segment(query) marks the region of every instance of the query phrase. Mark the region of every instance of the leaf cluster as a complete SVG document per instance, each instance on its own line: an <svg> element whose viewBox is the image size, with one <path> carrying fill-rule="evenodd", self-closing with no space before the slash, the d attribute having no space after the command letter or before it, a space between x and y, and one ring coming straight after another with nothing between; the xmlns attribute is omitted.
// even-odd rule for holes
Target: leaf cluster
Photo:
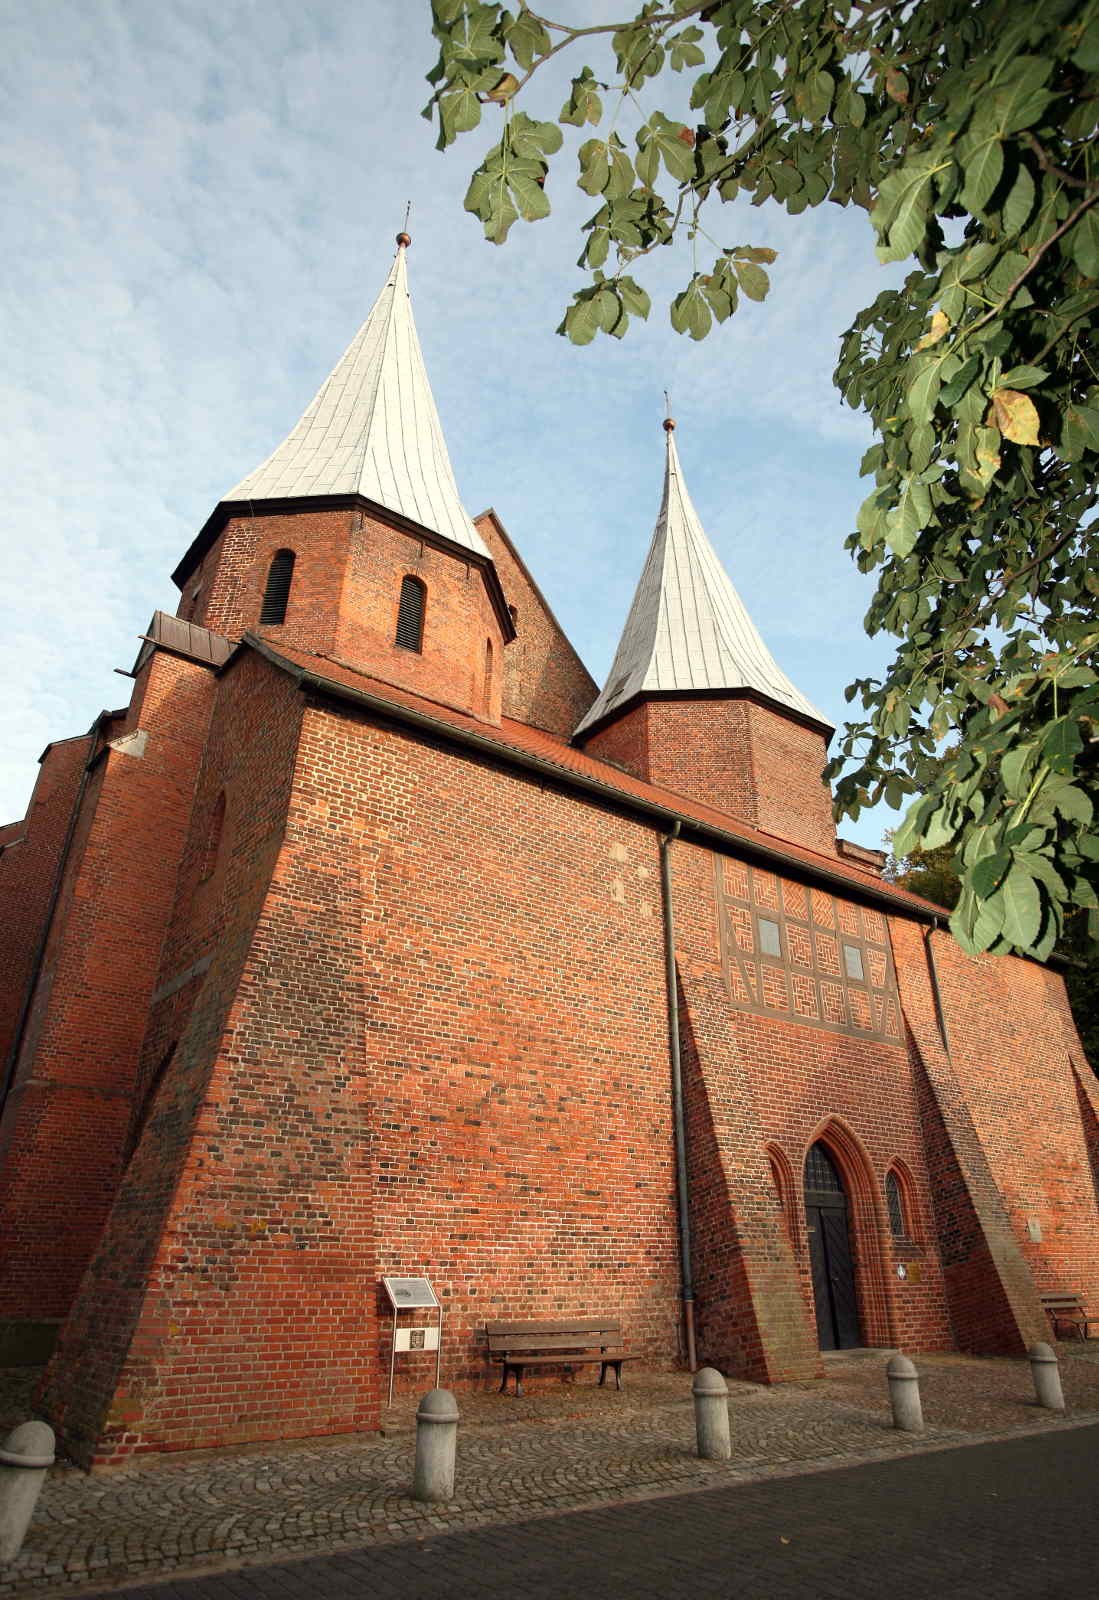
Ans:
<svg viewBox="0 0 1099 1600"><path fill-rule="evenodd" d="M501 104L505 134L475 174L466 203L498 243L516 219L547 216L546 175L565 128L575 130L578 186L599 203L586 225L580 264L590 272L558 329L577 344L621 334L651 306L635 274L638 261L686 233L693 257L690 278L668 307L673 329L696 340L768 290L773 250L716 239L706 228L715 203L780 204L793 215L827 202L866 210L880 260L913 262L903 288L883 292L843 336L834 380L846 403L869 414L878 437L862 465L872 484L847 545L861 570L879 576L866 627L898 641L886 677L852 684L847 697L858 704L829 768L841 817L878 802L911 803L901 831L905 850L951 848L962 882L951 926L968 950L1050 952L1070 915L1089 913L1098 934L1099 676L1095 557L1099 427L1099 0L919 0L901 8L876 0L649 0L631 18L586 29L475 0L433 0L433 30L440 47L431 105L443 147L479 121L485 102ZM601 55L578 71L556 120L535 122L514 112L514 98L554 56L583 44ZM691 127L651 103L667 72L690 74Z"/></svg>

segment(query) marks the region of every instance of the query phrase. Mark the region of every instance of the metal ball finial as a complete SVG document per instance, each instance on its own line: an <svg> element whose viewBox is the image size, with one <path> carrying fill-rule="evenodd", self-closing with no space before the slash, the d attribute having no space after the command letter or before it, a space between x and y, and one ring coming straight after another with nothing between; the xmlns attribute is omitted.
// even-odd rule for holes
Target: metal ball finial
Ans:
<svg viewBox="0 0 1099 1600"><path fill-rule="evenodd" d="M662 426L665 431L669 433L673 431L676 427L675 419L668 417L663 420Z"/></svg>
<svg viewBox="0 0 1099 1600"><path fill-rule="evenodd" d="M410 235L406 232L402 231L396 237L396 242L399 247L406 248L410 246L412 241Z"/></svg>

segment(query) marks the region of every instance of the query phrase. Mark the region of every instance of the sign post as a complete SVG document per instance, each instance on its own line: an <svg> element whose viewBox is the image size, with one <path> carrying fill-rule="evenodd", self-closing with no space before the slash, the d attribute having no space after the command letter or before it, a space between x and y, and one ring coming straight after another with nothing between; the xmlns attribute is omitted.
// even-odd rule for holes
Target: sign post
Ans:
<svg viewBox="0 0 1099 1600"><path fill-rule="evenodd" d="M436 1351L435 1389L439 1387L441 1368L441 1348L442 1308L428 1280L422 1277L383 1277L382 1282L393 1311L389 1383L389 1406L393 1403L395 1357L397 1352ZM398 1313L423 1309L435 1309L438 1315L436 1327L398 1327Z"/></svg>

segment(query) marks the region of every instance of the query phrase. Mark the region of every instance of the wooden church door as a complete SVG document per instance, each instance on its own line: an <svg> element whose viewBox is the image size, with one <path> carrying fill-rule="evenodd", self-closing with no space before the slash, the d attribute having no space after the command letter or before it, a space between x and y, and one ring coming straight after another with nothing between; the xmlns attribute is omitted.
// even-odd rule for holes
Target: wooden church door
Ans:
<svg viewBox="0 0 1099 1600"><path fill-rule="evenodd" d="M825 1146L819 1143L810 1149L805 1168L805 1198L811 1269L819 1343L822 1351L858 1347L861 1342L847 1211L847 1199L839 1172Z"/></svg>

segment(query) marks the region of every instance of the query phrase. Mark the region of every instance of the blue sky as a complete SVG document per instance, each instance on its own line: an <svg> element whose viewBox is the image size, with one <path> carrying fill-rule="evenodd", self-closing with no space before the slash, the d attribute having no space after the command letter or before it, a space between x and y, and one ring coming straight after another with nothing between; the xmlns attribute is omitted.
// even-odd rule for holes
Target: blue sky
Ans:
<svg viewBox="0 0 1099 1600"><path fill-rule="evenodd" d="M684 473L705 527L780 665L829 717L843 722L843 685L884 665L888 643L867 640L860 624L872 591L841 548L865 489L856 468L870 437L866 421L843 409L830 381L840 332L886 283L865 214L831 207L793 219L775 207L716 207L708 225L721 241L777 247L772 294L697 344L672 332L664 303L691 275L690 245L650 258L644 280L655 301L650 323L580 350L553 334L572 289L580 286L578 227L596 205L576 188L570 140L550 186L555 218L532 228L518 223L502 250L485 243L461 199L499 114L443 156L420 113L433 54L426 0L312 0L54 0L34 8L0 0L4 252L0 280L6 338L0 439L8 513L0 630L4 694L0 821L22 815L45 743L84 730L101 707L124 704L129 685L111 669L130 666L152 610L177 606L169 574L221 495L268 454L294 423L364 318L388 269L407 200L412 200L410 276L416 320L461 492L470 514L495 506L594 677L603 681L644 559L661 496L663 389L671 390ZM631 0L561 0L549 14L585 23L628 15ZM570 67L566 64L527 107L533 115L556 115ZM841 831L872 845L892 818L881 812Z"/></svg>

